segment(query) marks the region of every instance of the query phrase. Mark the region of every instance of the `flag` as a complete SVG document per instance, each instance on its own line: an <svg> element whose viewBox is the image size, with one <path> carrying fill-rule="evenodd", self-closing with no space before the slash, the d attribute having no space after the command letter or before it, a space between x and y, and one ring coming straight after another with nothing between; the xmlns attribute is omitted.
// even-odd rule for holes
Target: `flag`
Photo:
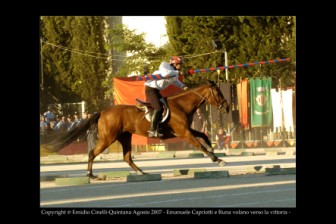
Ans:
<svg viewBox="0 0 336 224"><path fill-rule="evenodd" d="M292 132L294 131L293 112L293 102L292 104L293 97L293 93L292 89L287 89L286 91L282 91L282 98L284 118L284 127L286 131L290 131Z"/></svg>
<svg viewBox="0 0 336 224"><path fill-rule="evenodd" d="M283 128L286 131L294 132L293 112L293 93L292 89L282 90L276 91L276 89L271 89L272 106L273 114L273 131L276 132L276 130L281 131Z"/></svg>
<svg viewBox="0 0 336 224"><path fill-rule="evenodd" d="M251 114L251 127L259 127L272 126L272 109L271 96L270 91L272 86L272 82L271 77L267 77L269 78L254 78L250 79L250 92Z"/></svg>
<svg viewBox="0 0 336 224"><path fill-rule="evenodd" d="M281 104L280 91L278 91L274 88L275 89L271 89L272 108L273 118L273 132L277 132L277 130L279 130L279 132L282 125L282 108Z"/></svg>
<svg viewBox="0 0 336 224"><path fill-rule="evenodd" d="M231 105L231 102L232 88L230 83L220 83L220 89L223 94L224 97L229 105ZM232 122L232 111L231 109L228 113L224 113L223 109L222 111L221 109L221 116L220 121L221 121L223 125L223 122L229 123L227 122ZM212 111L216 111L216 108L212 106L215 109Z"/></svg>
<svg viewBox="0 0 336 224"><path fill-rule="evenodd" d="M249 99L248 96L248 81L247 79L243 79L240 83L237 84L237 94L238 102L239 116L239 120L243 128L244 127L246 129L250 127L249 117L248 110Z"/></svg>

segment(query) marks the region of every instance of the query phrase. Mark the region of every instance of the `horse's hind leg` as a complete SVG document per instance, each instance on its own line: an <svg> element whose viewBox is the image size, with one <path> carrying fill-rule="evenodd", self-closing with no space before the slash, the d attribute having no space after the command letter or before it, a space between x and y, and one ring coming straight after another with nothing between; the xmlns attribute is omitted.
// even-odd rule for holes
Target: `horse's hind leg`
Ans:
<svg viewBox="0 0 336 224"><path fill-rule="evenodd" d="M101 139L99 139L97 144L95 148L91 151L89 153L88 165L87 172L86 176L92 178L97 178L97 176L94 176L92 172L92 170L93 162L97 155L98 155L102 152L115 141L108 141L108 142Z"/></svg>
<svg viewBox="0 0 336 224"><path fill-rule="evenodd" d="M132 148L131 141L132 134L128 132L124 132L119 136L117 140L121 143L123 150L124 161L138 174L141 175L145 174L140 168L136 166L131 157L131 152Z"/></svg>

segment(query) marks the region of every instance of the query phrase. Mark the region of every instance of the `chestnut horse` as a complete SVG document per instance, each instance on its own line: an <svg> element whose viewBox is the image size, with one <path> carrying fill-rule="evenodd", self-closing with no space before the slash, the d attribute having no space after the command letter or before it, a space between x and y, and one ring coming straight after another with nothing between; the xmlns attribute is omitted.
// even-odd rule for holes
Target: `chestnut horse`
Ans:
<svg viewBox="0 0 336 224"><path fill-rule="evenodd" d="M72 130L67 132L54 141L52 151L58 151L84 135L91 126L98 124L98 131L99 139L95 148L90 152L89 157L87 171L87 176L92 178L95 177L92 173L92 167L95 157L117 140L121 143L123 150L123 157L125 162L137 173L141 175L146 174L132 161L131 150L132 149L131 142L132 134L147 136L150 124L144 117L145 112L140 110L133 105L115 105L95 114L89 119L82 123ZM204 133L191 129L193 115L198 107L205 103L214 105L219 109L224 106L225 112L229 112L229 105L217 85L213 81L208 81L207 83L200 86L178 94L167 97L167 103L170 110L170 116L165 122L160 124L164 135L162 139L166 139L170 138L179 137L184 139L199 149L210 158L213 162L217 162L220 166L224 166L225 162L217 157L214 153L214 150L208 138ZM202 138L208 147L206 148L202 145L196 137Z"/></svg>

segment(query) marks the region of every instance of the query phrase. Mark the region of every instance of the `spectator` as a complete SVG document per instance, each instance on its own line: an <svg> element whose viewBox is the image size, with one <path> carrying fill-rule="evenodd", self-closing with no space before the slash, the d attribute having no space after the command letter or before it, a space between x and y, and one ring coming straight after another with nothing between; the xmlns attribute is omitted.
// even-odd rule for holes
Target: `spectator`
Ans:
<svg viewBox="0 0 336 224"><path fill-rule="evenodd" d="M217 149L221 150L223 149L228 150L229 148L229 144L231 140L231 139L230 135L226 135L226 132L222 129L224 128L219 128L218 133L216 135L216 141Z"/></svg>
<svg viewBox="0 0 336 224"><path fill-rule="evenodd" d="M54 121L50 122L50 125L53 130L55 130L55 129L57 125L61 120L61 117L58 115L54 116L56 117Z"/></svg>
<svg viewBox="0 0 336 224"><path fill-rule="evenodd" d="M74 118L69 114L67 117L67 123L65 125L66 130L69 131L71 128L74 122Z"/></svg>
<svg viewBox="0 0 336 224"><path fill-rule="evenodd" d="M67 130L68 122L65 116L62 116L61 119L56 125L54 129L54 131L58 132L62 132Z"/></svg>
<svg viewBox="0 0 336 224"><path fill-rule="evenodd" d="M73 121L70 127L69 126L69 130L71 130L75 128L75 127L79 125L82 120L79 116L77 112L75 112Z"/></svg>
<svg viewBox="0 0 336 224"><path fill-rule="evenodd" d="M193 116L193 120L191 126L191 128L195 130L203 133L207 135L208 136L206 131L207 121L205 116L202 112L200 108L197 108L197 109ZM204 143L204 141L201 137L199 142Z"/></svg>
<svg viewBox="0 0 336 224"><path fill-rule="evenodd" d="M53 111L52 112L52 107L50 106L48 106L48 110L43 114L46 118L46 121L48 124L55 119L55 115Z"/></svg>
<svg viewBox="0 0 336 224"><path fill-rule="evenodd" d="M41 144L45 143L46 139L46 135L48 131L48 125L46 121L46 118L42 115L40 115L40 143L43 143Z"/></svg>
<svg viewBox="0 0 336 224"><path fill-rule="evenodd" d="M193 117L193 121L191 126L192 128L193 129L198 131L201 132L205 133L206 131L206 126L207 122L205 117L202 113L200 108L197 108L196 112Z"/></svg>
<svg viewBox="0 0 336 224"><path fill-rule="evenodd" d="M46 134L48 127L46 120L46 117L42 115L40 115L40 134L42 135Z"/></svg>
<svg viewBox="0 0 336 224"><path fill-rule="evenodd" d="M88 112L83 112L82 115L82 121L86 120L87 118L88 120Z"/></svg>

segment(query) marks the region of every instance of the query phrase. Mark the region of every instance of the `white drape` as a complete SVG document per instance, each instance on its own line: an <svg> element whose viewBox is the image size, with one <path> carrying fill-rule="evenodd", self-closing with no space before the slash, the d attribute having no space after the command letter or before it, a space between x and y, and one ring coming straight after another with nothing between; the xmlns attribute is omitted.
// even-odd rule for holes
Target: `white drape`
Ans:
<svg viewBox="0 0 336 224"><path fill-rule="evenodd" d="M277 92L276 89L271 89L272 108L273 112L273 132L276 132L276 129L277 127L279 132L282 125L282 113L280 97L280 92Z"/></svg>
<svg viewBox="0 0 336 224"><path fill-rule="evenodd" d="M285 126L286 131L292 131L294 130L293 117L293 91L290 89L286 90L286 91L282 90L276 91L276 89L271 89L272 106L273 112L273 132L276 132L277 127L279 132L280 131L282 126L282 121L284 124L284 128Z"/></svg>
<svg viewBox="0 0 336 224"><path fill-rule="evenodd" d="M292 133L294 129L293 118L293 91L290 89L289 89L285 91L282 91L283 110L284 112L284 122L285 130L288 131L292 131Z"/></svg>

